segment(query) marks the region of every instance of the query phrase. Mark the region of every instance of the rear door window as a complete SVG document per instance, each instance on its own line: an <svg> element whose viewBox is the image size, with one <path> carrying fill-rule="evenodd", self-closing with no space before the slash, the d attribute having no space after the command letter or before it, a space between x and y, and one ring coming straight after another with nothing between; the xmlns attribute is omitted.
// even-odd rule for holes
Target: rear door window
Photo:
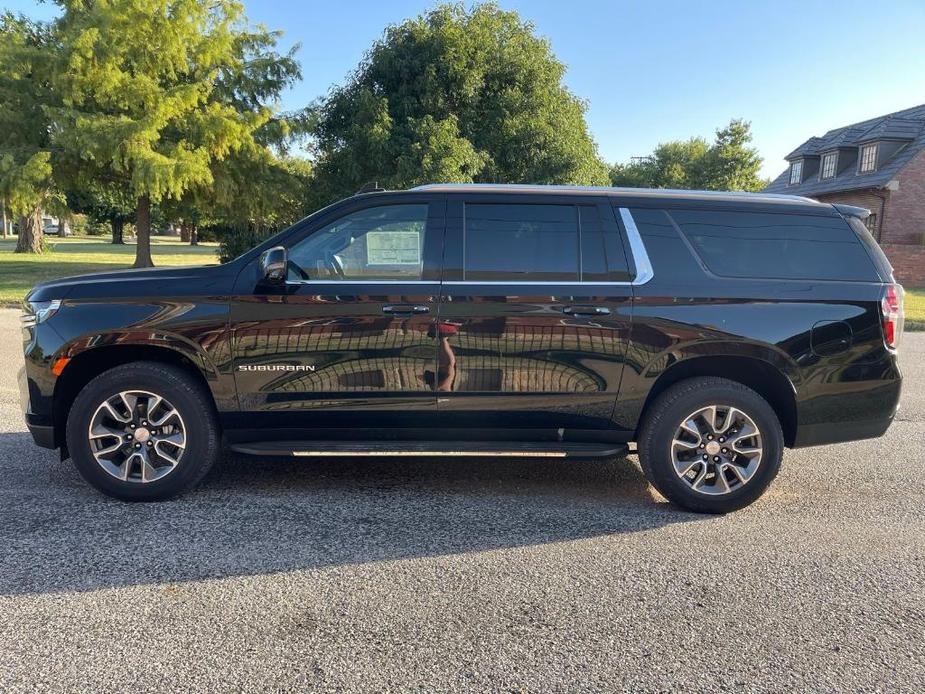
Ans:
<svg viewBox="0 0 925 694"><path fill-rule="evenodd" d="M844 220L838 217L775 213L671 209L669 214L710 271L717 275L726 277L868 281L880 281L871 259L858 238Z"/></svg>
<svg viewBox="0 0 925 694"><path fill-rule="evenodd" d="M602 282L627 279L625 258L616 228L605 226L598 205L473 203L465 205L463 244L463 279L468 281L555 282Z"/></svg>
<svg viewBox="0 0 925 694"><path fill-rule="evenodd" d="M518 204L467 204L465 208L464 245L464 279L471 281L579 281L579 236L577 207L568 205Z"/></svg>

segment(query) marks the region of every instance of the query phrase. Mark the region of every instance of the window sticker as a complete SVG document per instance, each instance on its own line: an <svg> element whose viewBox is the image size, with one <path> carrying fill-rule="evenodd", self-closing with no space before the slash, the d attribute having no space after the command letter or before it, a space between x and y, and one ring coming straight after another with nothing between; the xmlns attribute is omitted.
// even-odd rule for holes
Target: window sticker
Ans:
<svg viewBox="0 0 925 694"><path fill-rule="evenodd" d="M416 266L421 264L420 232L415 231L374 231L366 234L367 246L367 265L371 266L382 265L412 265Z"/></svg>

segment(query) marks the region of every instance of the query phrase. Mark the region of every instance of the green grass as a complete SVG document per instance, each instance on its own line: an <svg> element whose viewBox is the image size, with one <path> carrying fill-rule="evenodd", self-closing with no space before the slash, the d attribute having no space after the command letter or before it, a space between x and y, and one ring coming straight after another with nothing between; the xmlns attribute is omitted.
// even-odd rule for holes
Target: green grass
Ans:
<svg viewBox="0 0 925 694"><path fill-rule="evenodd" d="M38 255L14 253L16 239L0 239L0 306L18 305L31 288L39 282L55 278L128 268L134 263L135 244L113 245L106 238L72 237L66 239L48 238L48 252ZM219 262L216 253L217 243L204 243L194 247L170 237L152 237L152 254L155 265L160 267L213 264Z"/></svg>
<svg viewBox="0 0 925 694"><path fill-rule="evenodd" d="M904 301L905 315L907 327L914 330L925 330L925 288L907 288Z"/></svg>

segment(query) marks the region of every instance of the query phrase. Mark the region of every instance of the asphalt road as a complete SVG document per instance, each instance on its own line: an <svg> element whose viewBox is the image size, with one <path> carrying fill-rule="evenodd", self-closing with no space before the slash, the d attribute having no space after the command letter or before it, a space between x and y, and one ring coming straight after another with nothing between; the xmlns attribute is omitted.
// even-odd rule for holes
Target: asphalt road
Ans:
<svg viewBox="0 0 925 694"><path fill-rule="evenodd" d="M277 462L229 459L196 491L175 502L137 506L108 500L86 486L69 464L33 446L21 419L15 381L20 349L16 312L0 310L0 654L0 691L421 690L636 691L921 691L925 675L925 496L922 456L925 433L925 334L907 334L902 355L907 383L900 418L883 439L787 453L780 477L762 500L748 509L720 518L677 511L646 486L634 458L609 462L340 460Z"/></svg>

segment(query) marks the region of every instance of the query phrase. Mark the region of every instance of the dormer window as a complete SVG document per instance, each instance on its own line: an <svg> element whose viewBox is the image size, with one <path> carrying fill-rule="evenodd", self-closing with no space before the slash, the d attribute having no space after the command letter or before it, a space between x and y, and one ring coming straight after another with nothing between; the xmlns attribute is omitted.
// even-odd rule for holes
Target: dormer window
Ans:
<svg viewBox="0 0 925 694"><path fill-rule="evenodd" d="M833 152L824 155L822 159L822 163L820 177L822 179L827 179L835 177L836 173L837 157L837 152Z"/></svg>
<svg viewBox="0 0 925 694"><path fill-rule="evenodd" d="M802 172L803 164L802 160L792 162L791 166L790 179L790 184L792 185L800 183L802 178Z"/></svg>
<svg viewBox="0 0 925 694"><path fill-rule="evenodd" d="M867 173L875 171L877 159L878 145L876 144L869 144L861 147L859 170L860 173Z"/></svg>

